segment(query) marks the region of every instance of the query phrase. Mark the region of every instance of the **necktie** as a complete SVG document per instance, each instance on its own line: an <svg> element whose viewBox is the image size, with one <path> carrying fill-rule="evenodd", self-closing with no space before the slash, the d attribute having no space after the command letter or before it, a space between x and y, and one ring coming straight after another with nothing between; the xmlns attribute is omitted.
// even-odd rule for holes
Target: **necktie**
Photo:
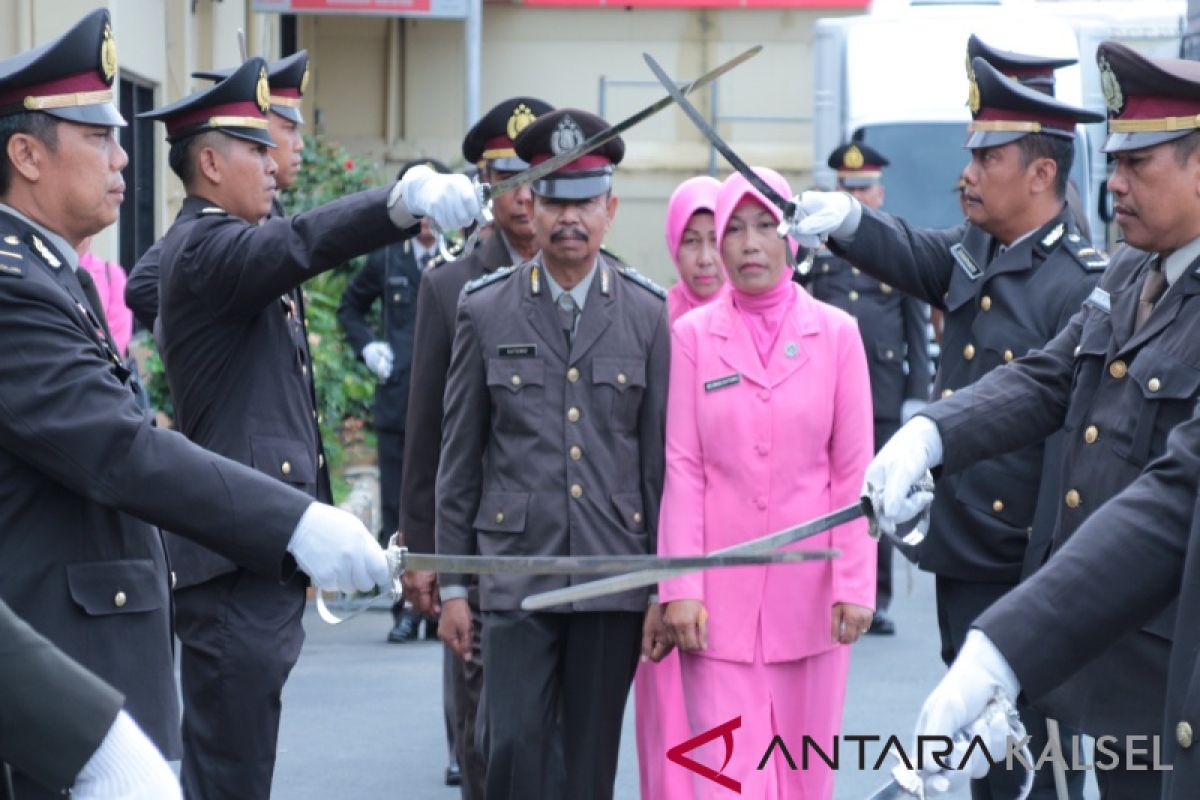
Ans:
<svg viewBox="0 0 1200 800"><path fill-rule="evenodd" d="M1144 279L1137 304L1134 331L1139 330L1150 317L1155 305L1164 293L1167 287L1167 281L1163 271L1161 259L1157 259Z"/></svg>
<svg viewBox="0 0 1200 800"><path fill-rule="evenodd" d="M93 313L100 323L104 333L110 344L112 343L112 336L107 321L103 305L100 299L92 276L81 266L75 273Z"/></svg>
<svg viewBox="0 0 1200 800"><path fill-rule="evenodd" d="M571 344L580 312L579 306L569 293L563 292L557 302L558 312L560 320L567 343Z"/></svg>

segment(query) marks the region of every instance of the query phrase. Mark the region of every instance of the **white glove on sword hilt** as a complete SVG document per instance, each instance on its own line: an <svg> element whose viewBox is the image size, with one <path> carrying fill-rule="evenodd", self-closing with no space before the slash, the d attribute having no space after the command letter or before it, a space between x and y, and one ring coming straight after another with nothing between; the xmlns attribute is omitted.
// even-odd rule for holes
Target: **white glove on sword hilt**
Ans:
<svg viewBox="0 0 1200 800"><path fill-rule="evenodd" d="M481 216L483 201L477 185L463 174L442 174L423 164L408 170L402 179L395 184L387 199L387 208L393 223L402 228L411 227L423 217L428 217L435 230L443 231L465 228Z"/></svg>
<svg viewBox="0 0 1200 800"><path fill-rule="evenodd" d="M915 518L929 506L933 498L932 486L921 483L930 470L942 462L942 440L936 424L927 417L918 415L904 425L880 450L868 465L861 494L871 500L877 524L882 531L890 534L895 533L897 526Z"/></svg>
<svg viewBox="0 0 1200 800"><path fill-rule="evenodd" d="M439 251L444 261L448 263L471 253L475 247L482 230L493 222L490 188L488 184L480 182L477 175L472 180L472 185L475 191L480 210L477 217L474 221L474 227L457 255L445 244L447 238L436 222L431 221L431 225L437 235Z"/></svg>

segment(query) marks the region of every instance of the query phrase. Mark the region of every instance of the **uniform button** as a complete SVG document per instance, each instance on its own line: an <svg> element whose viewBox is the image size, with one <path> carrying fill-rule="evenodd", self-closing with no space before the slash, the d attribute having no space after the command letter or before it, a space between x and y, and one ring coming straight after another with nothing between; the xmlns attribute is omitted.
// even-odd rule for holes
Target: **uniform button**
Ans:
<svg viewBox="0 0 1200 800"><path fill-rule="evenodd" d="M954 390L949 388L945 388L941 394L941 398L947 398L954 394Z"/></svg>
<svg viewBox="0 0 1200 800"><path fill-rule="evenodd" d="M856 267L852 267L852 274L856 276L860 274L861 274L860 270Z"/></svg>
<svg viewBox="0 0 1200 800"><path fill-rule="evenodd" d="M859 298L859 293L853 290L849 292L849 299L852 301L857 301Z"/></svg>
<svg viewBox="0 0 1200 800"><path fill-rule="evenodd" d="M968 343L963 350L963 355L964 359L968 360L972 360L975 354L975 348L972 344Z"/></svg>
<svg viewBox="0 0 1200 800"><path fill-rule="evenodd" d="M579 409L576 407L570 407L567 413L567 419L571 422L577 422L580 418L581 415Z"/></svg>
<svg viewBox="0 0 1200 800"><path fill-rule="evenodd" d="M992 508L995 513L1001 513L1004 509L1005 506L1002 500L998 499L993 501Z"/></svg>
<svg viewBox="0 0 1200 800"><path fill-rule="evenodd" d="M828 273L829 271L829 265L828 263L824 263L823 265L822 263L822 272L824 273Z"/></svg>
<svg viewBox="0 0 1200 800"><path fill-rule="evenodd" d="M1080 354L1081 350L1081 346L1077 345L1074 349L1073 354L1073 356L1077 358Z"/></svg>
<svg viewBox="0 0 1200 800"><path fill-rule="evenodd" d="M1110 375L1115 379L1121 379L1127 374L1127 366L1125 362L1121 360L1113 361L1109 368Z"/></svg>
<svg viewBox="0 0 1200 800"><path fill-rule="evenodd" d="M1086 428L1084 438L1086 443L1091 444L1095 443L1097 441L1099 433L1097 426L1091 425Z"/></svg>
<svg viewBox="0 0 1200 800"><path fill-rule="evenodd" d="M1065 498L1065 502L1068 507L1074 509L1080 505L1081 499L1079 492L1074 489L1067 491Z"/></svg>
<svg viewBox="0 0 1200 800"><path fill-rule="evenodd" d="M981 299L980 303L980 307L984 312L989 311L992 305L992 301L990 297L985 295Z"/></svg>
<svg viewBox="0 0 1200 800"><path fill-rule="evenodd" d="M889 349L885 353L886 358L890 360L894 358L895 357L895 353L894 351Z"/></svg>
<svg viewBox="0 0 1200 800"><path fill-rule="evenodd" d="M289 461L284 461L281 465L281 470L284 475L289 475L293 469Z"/></svg>
<svg viewBox="0 0 1200 800"><path fill-rule="evenodd" d="M1014 354L1010 349L1006 349L1003 354L1003 359L1005 363L1011 362L1014 358Z"/></svg>
<svg viewBox="0 0 1200 800"><path fill-rule="evenodd" d="M580 498L583 494L583 488L578 484L572 484L570 488L570 493L572 497L576 499Z"/></svg>
<svg viewBox="0 0 1200 800"><path fill-rule="evenodd" d="M314 420L318 420L318 414L315 408L312 412L312 416Z"/></svg>
<svg viewBox="0 0 1200 800"><path fill-rule="evenodd" d="M511 378L511 382L513 386L519 386L521 383L521 379L519 375L514 374Z"/></svg>
<svg viewBox="0 0 1200 800"><path fill-rule="evenodd" d="M399 302L401 299L401 294L397 292L392 295L393 302Z"/></svg>
<svg viewBox="0 0 1200 800"><path fill-rule="evenodd" d="M1193 742L1193 733L1192 726L1186 721L1180 721L1176 727L1176 738L1179 745L1185 749L1190 748Z"/></svg>
<svg viewBox="0 0 1200 800"><path fill-rule="evenodd" d="M177 575L175 571L170 571L170 588L175 589L177 582Z"/></svg>
<svg viewBox="0 0 1200 800"><path fill-rule="evenodd" d="M318 454L318 467L323 469L325 462L323 454Z"/></svg>
<svg viewBox="0 0 1200 800"><path fill-rule="evenodd" d="M113 600L115 607L120 608L124 607L127 602L127 598L126 594L122 591L118 591L114 597L114 600Z"/></svg>
<svg viewBox="0 0 1200 800"><path fill-rule="evenodd" d="M308 372L308 370L307 365L301 365L301 369L302 373L303 376L307 376Z"/></svg>
<svg viewBox="0 0 1200 800"><path fill-rule="evenodd" d="M618 373L616 378L618 384L623 385L627 384L627 376L623 373Z"/></svg>
<svg viewBox="0 0 1200 800"><path fill-rule="evenodd" d="M642 524L643 516L641 512L634 512L633 517L633 522L636 524Z"/></svg>
<svg viewBox="0 0 1200 800"><path fill-rule="evenodd" d="M881 292L885 294L889 294L893 291L893 287L885 283L881 282L880 287Z"/></svg>
<svg viewBox="0 0 1200 800"><path fill-rule="evenodd" d="M1161 381L1157 378L1151 378L1147 384L1147 388L1152 392L1156 392L1160 390L1161 386Z"/></svg>
<svg viewBox="0 0 1200 800"><path fill-rule="evenodd" d="M577 445L573 445L569 450L569 454L571 459L575 461L579 461L582 456L582 452L581 448Z"/></svg>
<svg viewBox="0 0 1200 800"><path fill-rule="evenodd" d="M569 382L574 383L578 381L580 376L579 370L574 367L570 367L567 372L567 378Z"/></svg>
<svg viewBox="0 0 1200 800"><path fill-rule="evenodd" d="M495 516L495 524L500 524L504 522L505 516L503 512L497 512Z"/></svg>

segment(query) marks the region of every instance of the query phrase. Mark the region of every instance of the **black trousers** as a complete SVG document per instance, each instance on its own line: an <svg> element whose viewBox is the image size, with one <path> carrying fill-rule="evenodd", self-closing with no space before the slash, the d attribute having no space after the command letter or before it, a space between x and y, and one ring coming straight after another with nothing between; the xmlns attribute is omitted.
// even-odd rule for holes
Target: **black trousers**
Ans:
<svg viewBox="0 0 1200 800"><path fill-rule="evenodd" d="M184 750L181 779L187 800L269 800L276 753L282 688L299 655L304 636L301 620L305 602L304 586L297 580L283 585L240 568L199 585L175 592L177 634L181 642L180 664L183 711L182 733Z"/></svg>
<svg viewBox="0 0 1200 800"><path fill-rule="evenodd" d="M468 662L459 658L446 647L446 657L450 662L451 690L452 694L454 737L457 758L462 774L461 795L464 800L485 800L486 752L486 716L481 701L484 679L482 648L482 621L478 609L473 607L472 661Z"/></svg>
<svg viewBox="0 0 1200 800"><path fill-rule="evenodd" d="M399 526L399 512L403 465L403 456L405 441L404 430L377 430L377 455L380 471L381 511L381 525L378 535L382 544L386 546L387 541Z"/></svg>
<svg viewBox="0 0 1200 800"><path fill-rule="evenodd" d="M978 583L961 581L938 575L936 579L936 597L938 621L941 635L941 657L948 667L959 651L974 620L993 603L1016 585L1008 583ZM971 781L972 800L1012 800L1019 796L1024 777L1024 771L1016 767L1010 771L999 767L991 770L986 778ZM1031 738L1030 747L1035 762L1044 750L1048 741L1045 716L1019 701L1018 709L1022 722ZM1053 771L1048 763L1037 771L1029 798L1033 800L1056 800ZM1085 780L1084 771L1067 771L1068 796L1073 800L1082 800ZM1069 764L1071 737L1080 733L1069 727L1060 725L1060 744Z"/></svg>
<svg viewBox="0 0 1200 800"><path fill-rule="evenodd" d="M630 612L534 613L516 611L483 613L483 652L487 670L485 691L489 746L486 783L488 800L605 800L612 797L624 709L639 655L643 614Z"/></svg>

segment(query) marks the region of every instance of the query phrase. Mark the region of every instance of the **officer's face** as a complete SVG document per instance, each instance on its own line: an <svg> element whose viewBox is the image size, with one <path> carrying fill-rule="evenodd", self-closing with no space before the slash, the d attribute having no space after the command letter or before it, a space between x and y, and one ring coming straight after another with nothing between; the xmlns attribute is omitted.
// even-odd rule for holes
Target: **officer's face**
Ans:
<svg viewBox="0 0 1200 800"><path fill-rule="evenodd" d="M681 278L690 289L701 297L708 297L717 291L723 283L725 277L717 249L714 218L712 213L701 211L693 214L683 232L676 259Z"/></svg>
<svg viewBox="0 0 1200 800"><path fill-rule="evenodd" d="M736 289L751 294L765 293L776 285L787 268L786 259L787 242L776 234L778 218L755 199L746 198L735 208L725 228L720 250L730 282Z"/></svg>
<svg viewBox="0 0 1200 800"><path fill-rule="evenodd" d="M199 154L201 168L213 186L205 188L214 195L210 198L231 214L253 224L257 223L269 214L276 190L275 175L277 168L271 154L272 149L261 143L225 135L217 145L203 148Z"/></svg>
<svg viewBox="0 0 1200 800"><path fill-rule="evenodd" d="M1152 147L1114 153L1116 168L1108 183L1109 189L1113 196L1117 222L1128 245L1153 252L1168 253L1178 249L1200 235L1200 151L1191 153L1185 161L1179 161L1174 142L1166 142Z"/></svg>
<svg viewBox="0 0 1200 800"><path fill-rule="evenodd" d="M604 237L616 213L617 199L609 193L584 200L553 199L535 195L533 203L533 225L536 239L541 246L547 264L580 267L590 266L597 256Z"/></svg>
<svg viewBox="0 0 1200 800"><path fill-rule="evenodd" d="M497 226L512 239L527 240L534 236L533 217L533 195L527 183L512 191L496 197L492 201L493 215ZM494 184L517 173L494 170L488 170L488 180Z"/></svg>
<svg viewBox="0 0 1200 800"><path fill-rule="evenodd" d="M295 183L301 166L301 152L304 148L304 142L297 124L275 113L268 114L269 133L277 147L270 153L277 167L275 179L278 189L287 189Z"/></svg>
<svg viewBox="0 0 1200 800"><path fill-rule="evenodd" d="M963 174L966 184L963 191L963 200L966 213L971 221L1006 244L1027 232L1024 228L1027 211L1034 197L1032 185L1035 180L1040 158L1025 166L1017 143L1010 143L1001 146L971 150L972 158Z"/></svg>
<svg viewBox="0 0 1200 800"><path fill-rule="evenodd" d="M102 230L116 221L125 190L121 171L129 160L116 139L114 129L62 121L57 124L57 146L53 149L34 137L22 133L11 138L24 140L10 144L9 157L14 159L14 167L29 183L35 219L62 236L74 246L85 238ZM14 158L14 144L18 152Z"/></svg>

